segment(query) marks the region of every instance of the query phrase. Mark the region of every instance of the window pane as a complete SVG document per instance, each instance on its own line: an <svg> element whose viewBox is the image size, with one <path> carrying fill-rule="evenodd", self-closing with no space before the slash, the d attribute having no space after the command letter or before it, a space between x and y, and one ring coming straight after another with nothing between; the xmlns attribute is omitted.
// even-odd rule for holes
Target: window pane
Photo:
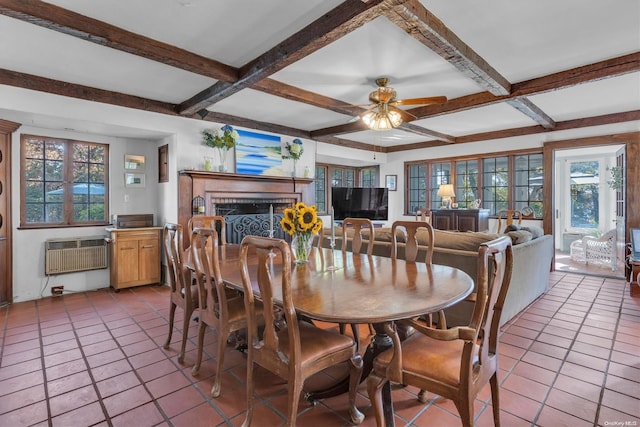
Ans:
<svg viewBox="0 0 640 427"><path fill-rule="evenodd" d="M599 229L599 161L588 161L586 162L573 162L570 166L570 190L571 198L570 202L571 222L571 227L580 228Z"/></svg>
<svg viewBox="0 0 640 427"><path fill-rule="evenodd" d="M543 213L542 193L543 173L543 161L542 154L533 154L529 155L520 155L516 156L515 161L516 169L515 173L514 194L514 209L521 210L528 205L533 209L535 218L541 218Z"/></svg>
<svg viewBox="0 0 640 427"><path fill-rule="evenodd" d="M479 198L478 195L478 160L470 160L456 162L456 187L455 192L456 196L455 200L458 204L459 208L469 208L471 202Z"/></svg>
<svg viewBox="0 0 640 427"><path fill-rule="evenodd" d="M412 165L408 167L408 200L407 207L408 213L412 214L419 210L423 209L427 206L426 199L426 165Z"/></svg>
<svg viewBox="0 0 640 427"><path fill-rule="evenodd" d="M509 184L508 173L508 157L498 157L496 158L487 158L483 159L483 188L482 207L490 210L490 215L496 215L499 210L508 209Z"/></svg>
<svg viewBox="0 0 640 427"><path fill-rule="evenodd" d="M80 223L97 223L102 224L107 221L107 201L108 187L105 181L108 155L107 145L23 135L21 147L24 168L21 172L25 183L21 201L24 207L24 217L20 219L22 224L38 224L73 225ZM71 191L73 198L64 197Z"/></svg>
<svg viewBox="0 0 640 427"><path fill-rule="evenodd" d="M431 209L439 209L441 206L441 197L437 195L437 193L441 184L447 184L452 183L451 176L451 163L448 162L444 163L433 163L431 167L430 192L431 196Z"/></svg>
<svg viewBox="0 0 640 427"><path fill-rule="evenodd" d="M326 167L315 167L315 199L316 203L317 211L321 213L327 212L326 202L327 198L326 185Z"/></svg>

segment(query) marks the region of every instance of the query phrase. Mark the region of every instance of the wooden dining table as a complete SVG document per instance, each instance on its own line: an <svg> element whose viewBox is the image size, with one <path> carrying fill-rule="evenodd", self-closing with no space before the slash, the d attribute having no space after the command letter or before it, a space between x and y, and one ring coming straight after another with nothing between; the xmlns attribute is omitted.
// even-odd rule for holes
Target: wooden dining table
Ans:
<svg viewBox="0 0 640 427"><path fill-rule="evenodd" d="M473 291L474 281L468 274L457 268L437 264L427 265L422 262L408 262L403 260L322 248L313 248L308 263L294 265L292 272L292 293L294 305L299 314L313 320L343 324L374 324L376 334L364 355L363 380L370 373L374 357L391 345L391 339L384 331L384 325L397 320L410 318L444 309L466 298ZM220 264L222 276L227 285L238 290L243 289L240 271L239 246L228 244L220 252ZM312 401L346 391L346 381L327 390L306 394L305 399ZM383 401L387 425L394 425L390 388L387 383L383 392ZM274 261L274 283L279 283L279 263ZM257 258L249 257L249 269L256 269ZM282 292L279 288L273 290L275 300L281 300ZM253 288L257 293L258 287L254 283Z"/></svg>

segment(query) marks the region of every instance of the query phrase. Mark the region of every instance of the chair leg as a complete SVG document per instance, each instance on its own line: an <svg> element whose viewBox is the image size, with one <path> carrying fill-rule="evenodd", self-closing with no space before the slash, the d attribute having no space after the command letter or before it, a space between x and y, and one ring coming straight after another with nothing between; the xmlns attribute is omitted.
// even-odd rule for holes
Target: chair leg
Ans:
<svg viewBox="0 0 640 427"><path fill-rule="evenodd" d="M188 338L190 320L194 310L186 308L184 312L183 327L181 347L181 350L178 357L178 362L183 364L185 354L187 338Z"/></svg>
<svg viewBox="0 0 640 427"><path fill-rule="evenodd" d="M250 427L252 419L254 394L254 385L253 372L254 368L253 359L251 353L251 349L249 349L249 353L247 359L247 389L246 391L247 407L245 419L241 427Z"/></svg>
<svg viewBox="0 0 640 427"><path fill-rule="evenodd" d="M377 427L385 427L386 425L383 409L382 396L382 388L387 381L385 378L377 376L373 371L367 378L367 391L375 417Z"/></svg>
<svg viewBox="0 0 640 427"><path fill-rule="evenodd" d="M351 421L356 425L362 423L364 416L358 409L356 405L356 401L357 389L359 385L363 368L363 361L361 356L356 353L350 360L349 398L349 413Z"/></svg>
<svg viewBox="0 0 640 427"><path fill-rule="evenodd" d="M222 371L226 347L226 344L229 333L227 332L224 337L222 331L227 331L226 327L222 327L221 324L218 331L218 345L217 364L217 368L213 385L211 391L211 396L215 398L220 396L221 390L221 381Z"/></svg>
<svg viewBox="0 0 640 427"><path fill-rule="evenodd" d="M296 426L296 422L299 403L302 390L303 380L294 374L294 378L290 378L288 382L288 405L287 412L288 418L287 425L292 426Z"/></svg>
<svg viewBox="0 0 640 427"><path fill-rule="evenodd" d="M491 394L492 398L492 403L494 423L495 427L500 427L500 412L499 391L498 376L497 371L490 379Z"/></svg>
<svg viewBox="0 0 640 427"><path fill-rule="evenodd" d="M192 375L197 377L201 365L203 349L204 333L205 333L206 325L204 322L199 322L198 329L198 340L196 353L196 361L194 366L192 369Z"/></svg>
<svg viewBox="0 0 640 427"><path fill-rule="evenodd" d="M172 301L170 304L169 323L169 332L167 340L165 344L164 345L164 349L168 349L169 348L172 336L174 322L176 307L176 303L175 305Z"/></svg>
<svg viewBox="0 0 640 427"><path fill-rule="evenodd" d="M461 418L462 424L465 427L473 427L474 410L473 403L474 398L468 395L466 401L455 403L458 410L459 414Z"/></svg>

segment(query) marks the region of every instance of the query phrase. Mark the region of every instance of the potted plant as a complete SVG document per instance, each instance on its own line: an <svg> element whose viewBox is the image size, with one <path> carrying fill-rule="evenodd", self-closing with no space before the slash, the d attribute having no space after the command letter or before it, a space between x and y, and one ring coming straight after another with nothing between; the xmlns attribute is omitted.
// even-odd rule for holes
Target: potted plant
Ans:
<svg viewBox="0 0 640 427"><path fill-rule="evenodd" d="M239 137L238 133L231 125L224 125L221 129L217 130L209 129L202 130L203 140L203 144L209 147L217 149L219 154L220 162L218 169L221 173L226 171L226 157L229 150L234 148ZM205 169L210 170L211 166L207 167L207 160L205 160Z"/></svg>
<svg viewBox="0 0 640 427"><path fill-rule="evenodd" d="M299 138L295 138L292 142L286 142L285 145L286 153L283 153L282 158L285 159L292 159L293 161L292 177L296 177L296 165L298 161L302 155L304 151L303 142Z"/></svg>

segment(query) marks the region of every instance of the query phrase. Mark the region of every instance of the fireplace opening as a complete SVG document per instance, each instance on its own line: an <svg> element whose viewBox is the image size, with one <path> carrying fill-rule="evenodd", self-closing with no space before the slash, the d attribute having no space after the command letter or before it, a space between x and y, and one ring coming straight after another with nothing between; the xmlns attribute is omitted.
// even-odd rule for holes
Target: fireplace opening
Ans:
<svg viewBox="0 0 640 427"><path fill-rule="evenodd" d="M297 200L291 197L273 198L247 197L231 198L210 197L208 205L208 214L224 216L226 225L226 240L231 243L240 243L245 235L254 235L279 238L289 240L290 236L281 229L280 221L283 217L285 209L294 206Z"/></svg>

